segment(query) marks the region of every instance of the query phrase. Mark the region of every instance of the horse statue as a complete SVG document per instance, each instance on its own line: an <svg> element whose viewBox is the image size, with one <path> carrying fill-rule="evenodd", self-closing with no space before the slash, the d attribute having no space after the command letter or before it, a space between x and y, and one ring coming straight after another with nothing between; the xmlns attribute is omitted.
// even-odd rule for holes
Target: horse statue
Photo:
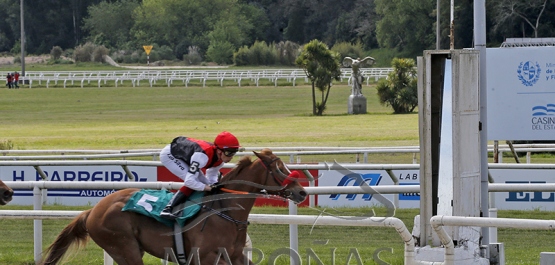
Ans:
<svg viewBox="0 0 555 265"><path fill-rule="evenodd" d="M92 208L83 212L64 228L55 240L46 250L40 264L58 264L64 257L69 247L75 244L80 248L86 244L88 236L99 246L105 250L119 265L144 265L142 258L145 252L162 259L168 259L168 249L173 250L176 241L183 241L184 251L189 258L186 264L253 264L243 252L247 236L248 217L257 196L261 194L275 195L299 203L306 199L307 193L297 180L298 172L291 172L281 160L269 149L265 149L260 152L253 152L258 159L252 161L248 155L240 159L236 167L223 177L214 192L206 193L199 213L187 221L186 225L178 231L150 217L122 209L133 194L140 189L124 189L108 195ZM184 257L179 257L179 263L184 263Z"/></svg>
<svg viewBox="0 0 555 265"><path fill-rule="evenodd" d="M6 185L5 183L0 180L0 205L5 205L11 201L13 196L13 190Z"/></svg>

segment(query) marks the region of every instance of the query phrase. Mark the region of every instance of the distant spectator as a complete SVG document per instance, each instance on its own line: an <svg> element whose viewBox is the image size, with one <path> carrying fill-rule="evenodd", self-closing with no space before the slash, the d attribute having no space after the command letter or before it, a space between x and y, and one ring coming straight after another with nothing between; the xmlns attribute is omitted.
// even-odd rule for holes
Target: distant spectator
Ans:
<svg viewBox="0 0 555 265"><path fill-rule="evenodd" d="M19 80L19 73L16 71L13 76L13 80L12 87L17 88L19 88L18 82Z"/></svg>
<svg viewBox="0 0 555 265"><path fill-rule="evenodd" d="M10 90L12 87L12 77L10 73L8 73L6 77L7 79L7 84L6 84L9 88Z"/></svg>

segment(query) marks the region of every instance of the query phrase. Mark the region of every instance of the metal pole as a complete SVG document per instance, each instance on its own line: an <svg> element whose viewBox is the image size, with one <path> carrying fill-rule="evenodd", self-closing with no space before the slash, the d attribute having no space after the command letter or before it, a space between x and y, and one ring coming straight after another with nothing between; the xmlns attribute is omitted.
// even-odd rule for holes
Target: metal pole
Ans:
<svg viewBox="0 0 555 265"><path fill-rule="evenodd" d="M440 50L440 41L441 35L440 30L441 32L440 25L440 0L437 0L436 5L436 50Z"/></svg>
<svg viewBox="0 0 555 265"><path fill-rule="evenodd" d="M20 26L21 36L20 44L21 46L21 76L25 76L25 41L24 22L24 0L20 0L20 20L21 28Z"/></svg>
<svg viewBox="0 0 555 265"><path fill-rule="evenodd" d="M486 21L485 0L474 0L474 34L475 46L474 48L480 52L480 78L479 82L480 86L480 120L481 124L480 139L481 146L480 151L482 156L481 169L481 211L484 217L488 217L489 215L488 173L488 154L487 145L488 141L487 134L487 93L486 86L487 82L486 71ZM483 226L482 231L482 245L488 245L490 241L489 234L489 228Z"/></svg>
<svg viewBox="0 0 555 265"><path fill-rule="evenodd" d="M454 50L454 12L454 0L451 0L450 5L450 50Z"/></svg>

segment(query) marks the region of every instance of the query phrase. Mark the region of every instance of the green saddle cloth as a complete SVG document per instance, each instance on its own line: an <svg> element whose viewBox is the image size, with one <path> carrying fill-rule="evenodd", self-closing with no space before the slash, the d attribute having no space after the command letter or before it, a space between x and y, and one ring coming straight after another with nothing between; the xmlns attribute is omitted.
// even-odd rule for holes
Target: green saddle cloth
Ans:
<svg viewBox="0 0 555 265"><path fill-rule="evenodd" d="M122 211L130 211L142 214L150 217L170 227L173 227L174 221L159 217L160 213L168 203L174 194L172 192L165 190L153 190L141 189L141 190L133 194L126 204L122 209ZM201 209L201 200L205 193L200 191L194 191L184 204L181 216L175 219L182 228L185 224L186 220L195 215ZM181 208L180 204L177 208Z"/></svg>

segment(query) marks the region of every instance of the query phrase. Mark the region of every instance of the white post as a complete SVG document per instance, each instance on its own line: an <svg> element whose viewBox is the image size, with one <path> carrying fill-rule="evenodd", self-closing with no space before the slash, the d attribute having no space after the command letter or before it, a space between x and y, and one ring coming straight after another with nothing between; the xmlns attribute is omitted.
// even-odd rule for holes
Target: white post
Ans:
<svg viewBox="0 0 555 265"><path fill-rule="evenodd" d="M38 264L41 259L42 254L42 220L35 220L33 221L34 233L34 257L35 263L37 263ZM42 210L42 192L40 188L36 186L33 189L33 209L36 210Z"/></svg>
<svg viewBox="0 0 555 265"><path fill-rule="evenodd" d="M540 255L540 265L548 265L555 264L555 252L541 252Z"/></svg>
<svg viewBox="0 0 555 265"><path fill-rule="evenodd" d="M103 254L104 252L104 265L113 265L113 260L111 256L106 252L104 250Z"/></svg>
<svg viewBox="0 0 555 265"><path fill-rule="evenodd" d="M290 240L290 251L292 252L293 250L299 253L298 234L298 225L296 224L290 224L289 226ZM292 202L293 201L288 201L289 203L289 214L290 216L295 215L297 215L297 205ZM301 265L299 264L295 264L295 257L294 253L291 253L290 258L290 264L295 265Z"/></svg>
<svg viewBox="0 0 555 265"><path fill-rule="evenodd" d="M497 233L497 227L493 227L489 228L489 235L490 243L496 243L498 242ZM489 217L493 218L497 218L497 209L495 208L490 208L489 211Z"/></svg>

